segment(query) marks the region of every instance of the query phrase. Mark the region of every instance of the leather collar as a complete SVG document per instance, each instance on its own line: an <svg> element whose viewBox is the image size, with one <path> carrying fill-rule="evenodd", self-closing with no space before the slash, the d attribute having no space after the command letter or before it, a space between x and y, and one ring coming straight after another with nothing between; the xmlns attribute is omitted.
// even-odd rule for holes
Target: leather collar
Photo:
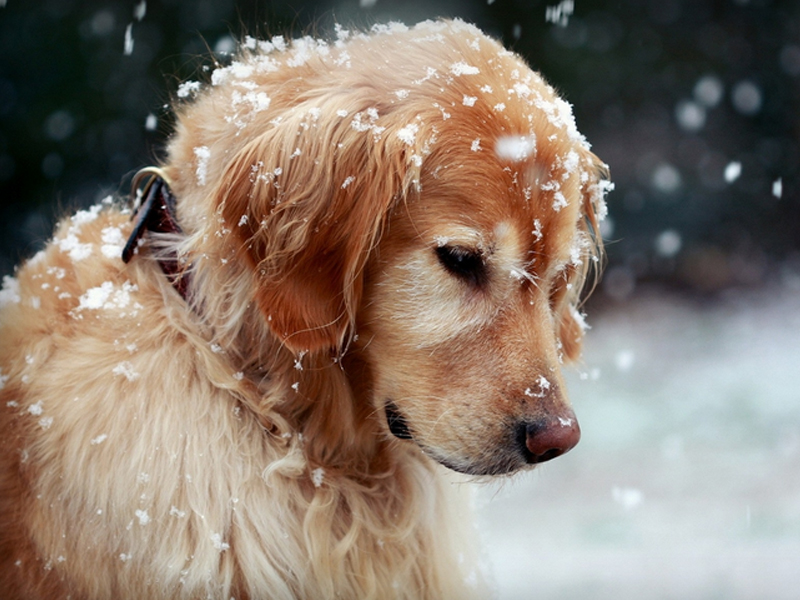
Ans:
<svg viewBox="0 0 800 600"><path fill-rule="evenodd" d="M133 179L131 196L134 204L134 227L122 252L122 260L127 264L138 252L139 247L144 243L144 237L147 232L158 233L179 234L183 233L175 217L176 200L169 187L168 179L162 170L155 167L149 167L139 171ZM176 251L169 255L158 257L158 263L172 285L184 300L188 300L190 277L186 263L180 259Z"/></svg>

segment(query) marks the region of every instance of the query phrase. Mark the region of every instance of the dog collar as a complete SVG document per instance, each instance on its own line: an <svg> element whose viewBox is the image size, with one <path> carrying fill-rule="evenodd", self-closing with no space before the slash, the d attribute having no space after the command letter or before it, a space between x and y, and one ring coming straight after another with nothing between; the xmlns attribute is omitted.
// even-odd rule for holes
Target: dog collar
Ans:
<svg viewBox="0 0 800 600"><path fill-rule="evenodd" d="M139 171L134 178L132 184L131 199L134 205L134 227L122 251L122 260L127 264L137 252L146 232L177 234L183 233L175 217L176 200L170 189L166 175L160 168L148 167ZM158 258L158 263L172 285L185 301L188 297L190 278L185 265L179 258L176 251Z"/></svg>

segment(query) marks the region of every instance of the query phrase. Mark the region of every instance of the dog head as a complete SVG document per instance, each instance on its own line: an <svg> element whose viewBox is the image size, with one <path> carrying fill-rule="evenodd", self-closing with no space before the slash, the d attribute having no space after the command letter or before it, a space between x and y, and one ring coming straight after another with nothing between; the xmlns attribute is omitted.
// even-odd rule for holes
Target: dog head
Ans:
<svg viewBox="0 0 800 600"><path fill-rule="evenodd" d="M235 252L254 276L255 300L274 335L292 352L345 352L357 365L365 393L396 436L409 439L442 464L470 474L504 474L563 454L578 442L580 431L565 393L560 364L578 356L583 329L577 304L584 277L600 251L594 233L603 208L603 168L575 127L569 106L518 57L462 22L435 22L414 27L385 27L368 35L346 36L330 46L303 39L281 54L252 54L233 66L249 75L245 83L232 71L219 83L241 107L227 122L244 124L228 139L224 164L218 167L215 209Z"/></svg>

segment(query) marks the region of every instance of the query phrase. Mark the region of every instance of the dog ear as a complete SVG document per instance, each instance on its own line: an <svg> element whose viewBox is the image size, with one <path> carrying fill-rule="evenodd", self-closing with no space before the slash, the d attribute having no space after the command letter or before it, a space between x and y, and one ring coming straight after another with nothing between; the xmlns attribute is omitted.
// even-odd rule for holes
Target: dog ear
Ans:
<svg viewBox="0 0 800 600"><path fill-rule="evenodd" d="M563 354L567 360L572 361L579 357L586 325L579 305L590 295L600 278L602 268L603 244L598 223L605 218L607 211L604 195L614 187L609 180L608 167L591 152L586 151L583 159L584 169L580 188L582 200L581 211L576 240L579 259L566 267L563 272L561 285L557 286L551 301L557 316L557 326Z"/></svg>
<svg viewBox="0 0 800 600"><path fill-rule="evenodd" d="M379 118L377 109L366 106L345 113L339 99L337 103L318 101L299 106L281 121L272 121L264 131L239 151L227 168L217 194L218 210L239 252L249 263L256 277L256 300L273 333L293 352L342 347L352 334L363 287L362 273L368 256L378 241L386 216L394 202L408 191L419 172L412 148L400 142L389 117ZM378 125L380 119L388 122L385 127Z"/></svg>

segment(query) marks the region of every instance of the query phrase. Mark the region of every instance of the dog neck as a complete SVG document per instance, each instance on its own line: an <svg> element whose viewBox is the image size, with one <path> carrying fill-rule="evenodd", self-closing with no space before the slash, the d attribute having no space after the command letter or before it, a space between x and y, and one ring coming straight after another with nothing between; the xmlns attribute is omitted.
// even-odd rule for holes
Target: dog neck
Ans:
<svg viewBox="0 0 800 600"><path fill-rule="evenodd" d="M213 331L213 345L226 348L225 354L248 379L252 379L257 391L251 399L247 393L242 399L266 429L274 428L276 415L291 431L303 434L306 455L310 463L367 477L392 470L394 462L387 453L387 440L383 438L377 416L369 401L368 378L363 365L335 351L296 355L287 350L261 321L262 315L253 305L232 301L228 304L250 306L245 313L238 314L234 322L250 324L244 328L230 328L228 317L218 318L213 315L226 313L223 306L214 303L224 294L216 294L211 302L206 296L209 278L213 278L215 287L230 291L239 288L228 281L223 285L216 279L224 273L236 279L234 264L227 270L208 269L209 259L190 250L185 255L178 250L179 244L156 244L149 247L163 272L206 331ZM136 208L133 229L122 252L123 262L130 263L148 235L163 234L183 237L191 244L193 239L203 237L190 229L185 232L176 219L177 200L169 177L161 168L149 167L138 172L132 183L132 200ZM346 370L359 372L357 389L352 389ZM275 381L292 384L284 390L275 390Z"/></svg>

